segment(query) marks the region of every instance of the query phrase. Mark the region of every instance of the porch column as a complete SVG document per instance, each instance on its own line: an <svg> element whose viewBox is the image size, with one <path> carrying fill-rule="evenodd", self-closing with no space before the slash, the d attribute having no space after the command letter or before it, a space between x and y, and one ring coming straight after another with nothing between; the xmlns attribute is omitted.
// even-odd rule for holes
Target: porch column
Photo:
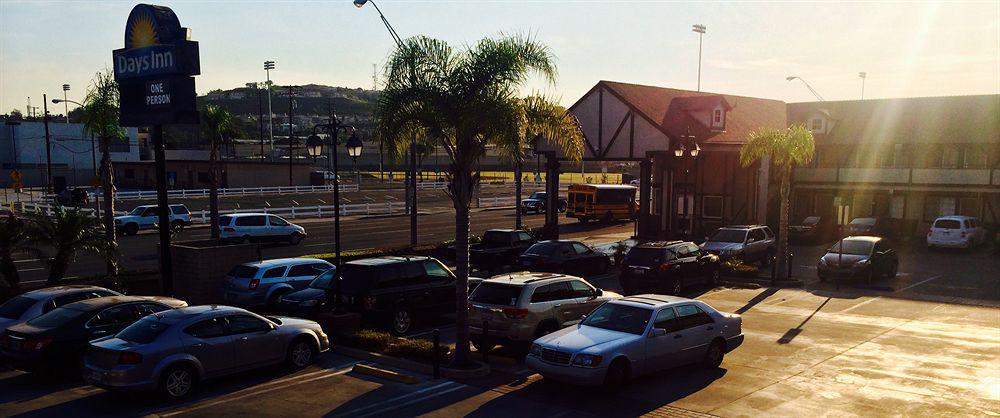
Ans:
<svg viewBox="0 0 1000 418"><path fill-rule="evenodd" d="M639 212L636 218L637 226L637 235L640 237L649 237L653 235L650 230L651 206L651 186L650 182L652 167L652 161L647 159L640 162L639 195Z"/></svg>
<svg viewBox="0 0 1000 418"><path fill-rule="evenodd" d="M544 233L546 239L559 239L558 216L559 218L559 202L558 198L559 192L559 169L560 165L554 153L546 153L546 205Z"/></svg>

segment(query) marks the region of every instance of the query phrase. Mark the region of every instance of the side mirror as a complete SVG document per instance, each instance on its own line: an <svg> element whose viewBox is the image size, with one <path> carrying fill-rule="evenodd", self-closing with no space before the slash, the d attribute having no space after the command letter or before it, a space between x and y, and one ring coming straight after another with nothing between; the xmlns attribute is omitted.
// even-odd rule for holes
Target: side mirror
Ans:
<svg viewBox="0 0 1000 418"><path fill-rule="evenodd" d="M652 338L666 336L667 334L667 330L663 328L652 328L652 329L649 334L649 337Z"/></svg>
<svg viewBox="0 0 1000 418"><path fill-rule="evenodd" d="M594 295L595 296L602 296L603 294L603 289L599 288L595 288Z"/></svg>
<svg viewBox="0 0 1000 418"><path fill-rule="evenodd" d="M581 324L587 317L587 315L581 315L580 320Z"/></svg>

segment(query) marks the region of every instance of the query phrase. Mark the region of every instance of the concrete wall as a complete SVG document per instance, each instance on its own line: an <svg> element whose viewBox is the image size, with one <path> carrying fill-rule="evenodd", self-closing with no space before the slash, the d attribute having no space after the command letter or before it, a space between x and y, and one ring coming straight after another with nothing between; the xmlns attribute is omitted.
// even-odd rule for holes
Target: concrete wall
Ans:
<svg viewBox="0 0 1000 418"><path fill-rule="evenodd" d="M213 242L203 241L178 242L171 245L175 296L193 305L218 303L222 301L221 296L222 280L227 272L234 266L246 262L256 261L260 259L259 248L257 244L245 244L216 246Z"/></svg>

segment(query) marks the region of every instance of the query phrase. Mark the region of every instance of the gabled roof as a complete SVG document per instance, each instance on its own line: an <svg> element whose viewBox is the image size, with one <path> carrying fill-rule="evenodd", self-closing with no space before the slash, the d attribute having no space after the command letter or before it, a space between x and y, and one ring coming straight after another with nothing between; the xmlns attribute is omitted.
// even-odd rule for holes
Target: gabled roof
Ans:
<svg viewBox="0 0 1000 418"><path fill-rule="evenodd" d="M817 113L823 114L834 122L832 128L827 134L815 134L818 143L847 143L870 142L899 143L934 143L949 142L994 143L1000 138L1000 95L976 95L970 96L928 97L866 100L793 103L787 105L788 124L806 124L810 115Z"/></svg>
<svg viewBox="0 0 1000 418"><path fill-rule="evenodd" d="M601 80L591 91L604 87L640 116L644 118L669 137L676 138L688 129L697 137L699 142L730 144L743 144L751 131L764 127L779 128L786 127L786 116L785 103L777 100L674 89ZM709 126L705 126L693 118L691 111L712 109L721 103L727 108L726 123L726 130L722 132L713 132Z"/></svg>

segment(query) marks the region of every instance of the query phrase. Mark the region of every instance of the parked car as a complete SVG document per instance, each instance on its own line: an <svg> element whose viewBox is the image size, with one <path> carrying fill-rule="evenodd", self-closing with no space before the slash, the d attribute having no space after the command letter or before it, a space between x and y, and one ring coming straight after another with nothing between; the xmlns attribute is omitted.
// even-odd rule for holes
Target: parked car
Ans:
<svg viewBox="0 0 1000 418"><path fill-rule="evenodd" d="M865 236L872 236L885 237L887 233L887 229L883 219L874 217L854 218L847 226L846 235Z"/></svg>
<svg viewBox="0 0 1000 418"><path fill-rule="evenodd" d="M528 198L522 199L520 203L522 212L525 213L532 212L537 214L546 212L547 196L547 192L538 191L531 193ZM557 200L559 204L558 211L561 212L566 212L568 204L566 198L559 196Z"/></svg>
<svg viewBox="0 0 1000 418"><path fill-rule="evenodd" d="M239 308L213 305L182 308L147 316L114 335L92 341L84 361L84 378L90 384L112 390L157 390L169 398L182 398L192 393L198 385L206 380L233 373L284 362L295 368L303 368L310 364L318 354L329 349L329 340L319 324L308 320L285 317L263 317Z"/></svg>
<svg viewBox="0 0 1000 418"><path fill-rule="evenodd" d="M582 276L606 273L610 264L610 257L606 254L595 250L581 242L568 240L549 240L536 243L527 249L518 259L518 267L533 271L564 273Z"/></svg>
<svg viewBox="0 0 1000 418"><path fill-rule="evenodd" d="M880 237L866 236L849 236L835 243L820 259L817 266L817 273L821 281L840 278L864 278L869 284L877 277L895 277L898 271L898 253L889 246L886 239Z"/></svg>
<svg viewBox="0 0 1000 418"><path fill-rule="evenodd" d="M706 284L714 287L720 277L720 261L717 255L702 252L698 246L691 242L677 241L660 241L641 244L634 247L626 254L620 267L619 281L626 295L646 292L665 293L678 296L684 287L694 284Z"/></svg>
<svg viewBox="0 0 1000 418"><path fill-rule="evenodd" d="M146 229L152 229L157 227L159 220L159 209L157 205L143 205L135 208L126 215L116 216L114 219L117 234L134 235L141 230ZM171 212L169 216L171 228L180 228L191 225L192 219L189 211L184 204L174 204L169 206Z"/></svg>
<svg viewBox="0 0 1000 418"><path fill-rule="evenodd" d="M579 322L582 315L588 314L596 307L608 300L622 298L619 294L594 287L581 277L549 273L519 272L495 276L487 279L470 295L470 340L479 351L488 351L497 344L523 346L525 350L534 339ZM488 328L488 333L484 332L484 322Z"/></svg>
<svg viewBox="0 0 1000 418"><path fill-rule="evenodd" d="M323 260L304 258L285 258L246 263L234 266L223 280L222 296L225 303L248 308L265 308L275 306L281 295L304 289L317 276L336 267L332 264Z"/></svg>
<svg viewBox="0 0 1000 418"><path fill-rule="evenodd" d="M827 239L833 235L834 227L829 217L814 216L806 216L800 223L789 226L789 239L795 241L817 243Z"/></svg>
<svg viewBox="0 0 1000 418"><path fill-rule="evenodd" d="M56 195L56 202L61 205L66 206L72 206L79 207L88 206L90 203L90 194L86 188L67 188Z"/></svg>
<svg viewBox="0 0 1000 418"><path fill-rule="evenodd" d="M101 287L85 285L70 285L45 288L27 292L13 298L0 305L0 338L6 328L39 316L63 305L88 299L112 296L121 296L120 293Z"/></svg>
<svg viewBox="0 0 1000 418"><path fill-rule="evenodd" d="M723 260L735 258L748 262L758 262L762 265L768 265L776 250L776 241L775 236L768 226L758 225L736 225L721 228L705 242L701 244L700 248L709 253L717 255Z"/></svg>
<svg viewBox="0 0 1000 418"><path fill-rule="evenodd" d="M967 250L971 249L986 242L987 234L986 229L982 226L977 218L965 216L944 216L936 219L932 225L927 235L926 240L928 248L942 247L961 248Z"/></svg>
<svg viewBox="0 0 1000 418"><path fill-rule="evenodd" d="M493 229L485 231L479 244L470 245L470 263L479 270L493 271L508 265L513 265L517 263L517 258L528 248L537 242L530 234L522 230L504 229Z"/></svg>
<svg viewBox="0 0 1000 418"><path fill-rule="evenodd" d="M184 301L165 297L110 296L89 299L64 305L23 323L9 327L0 343L0 353L14 367L25 371L74 369L78 367L90 340L115 334L145 315L188 305Z"/></svg>
<svg viewBox="0 0 1000 418"><path fill-rule="evenodd" d="M419 256L388 256L356 260L343 264L340 270L340 302L342 308L363 314L363 319L382 325L386 325L395 333L401 335L408 333L416 321L449 313L455 312L455 277L450 270L434 258ZM306 289L284 295L279 301L279 310L295 315L314 315L334 300L337 291L336 272L327 272L317 277ZM331 300L326 300L329 293Z"/></svg>
<svg viewBox="0 0 1000 418"><path fill-rule="evenodd" d="M692 363L701 363L704 367L717 368L725 355L743 343L742 320L739 315L719 312L704 302L679 297L655 295L638 295L606 302L591 313L578 325L566 328L535 340L526 359L526 364L545 378L580 385L604 385L616 388L631 378L657 371Z"/></svg>
<svg viewBox="0 0 1000 418"><path fill-rule="evenodd" d="M262 213L239 213L219 217L220 241L248 243L253 242L286 242L292 245L298 245L307 235L305 229L278 216Z"/></svg>

